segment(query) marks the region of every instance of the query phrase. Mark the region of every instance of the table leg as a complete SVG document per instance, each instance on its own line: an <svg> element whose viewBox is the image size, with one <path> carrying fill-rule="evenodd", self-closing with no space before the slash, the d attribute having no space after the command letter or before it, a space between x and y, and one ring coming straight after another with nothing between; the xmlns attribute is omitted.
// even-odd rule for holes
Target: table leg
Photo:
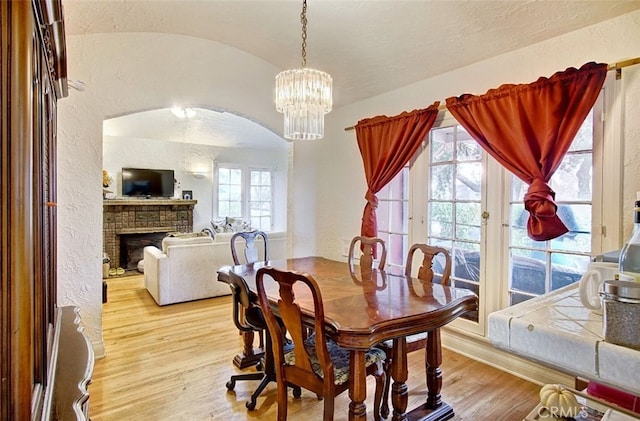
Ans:
<svg viewBox="0 0 640 421"><path fill-rule="evenodd" d="M407 420L406 410L408 402L408 387L406 383L408 376L407 349L406 338L403 337L398 339L393 340L394 357L392 361L391 374L393 380L391 397L393 408L393 412L392 421Z"/></svg>
<svg viewBox="0 0 640 421"><path fill-rule="evenodd" d="M426 359L425 363L426 367L427 398L425 403L412 410L407 416L410 421L418 420L441 421L451 419L454 415L454 411L450 406L441 400L442 374L440 367L442 360L440 333L439 328L432 331L428 332L426 348Z"/></svg>
<svg viewBox="0 0 640 421"><path fill-rule="evenodd" d="M349 396L351 400L349 407L349 421L366 421L366 406L365 402L366 396L366 378L365 355L365 350L350 350L350 375Z"/></svg>
<svg viewBox="0 0 640 421"><path fill-rule="evenodd" d="M264 354L264 351L260 348L254 348L253 344L254 340L254 334L253 330L248 332L242 332L243 346L243 351L235 356L233 360L234 365L241 369L257 364L260 361Z"/></svg>
<svg viewBox="0 0 640 421"><path fill-rule="evenodd" d="M428 332L426 348L426 382L428 391L427 404L427 408L437 408L442 404L440 392L442 387L442 372L440 368L442 361L440 329L435 329L429 332Z"/></svg>

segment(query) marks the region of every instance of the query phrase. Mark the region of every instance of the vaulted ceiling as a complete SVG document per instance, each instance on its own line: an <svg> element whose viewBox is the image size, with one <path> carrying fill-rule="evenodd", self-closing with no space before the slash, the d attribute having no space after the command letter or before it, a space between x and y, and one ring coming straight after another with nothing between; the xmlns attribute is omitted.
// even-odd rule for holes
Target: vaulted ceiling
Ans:
<svg viewBox="0 0 640 421"><path fill-rule="evenodd" d="M308 0L307 66L327 71L334 78L334 109L464 66L640 9L640 0L409 0ZM301 0L63 0L67 35L119 32L154 32L186 35L228 44L284 69L301 66Z"/></svg>

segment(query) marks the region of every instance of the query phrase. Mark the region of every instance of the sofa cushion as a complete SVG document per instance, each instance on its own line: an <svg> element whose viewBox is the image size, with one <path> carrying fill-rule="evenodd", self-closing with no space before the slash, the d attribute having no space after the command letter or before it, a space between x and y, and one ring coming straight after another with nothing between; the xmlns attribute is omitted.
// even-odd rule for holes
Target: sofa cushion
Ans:
<svg viewBox="0 0 640 421"><path fill-rule="evenodd" d="M195 237L165 237L162 241L162 250L166 255L168 247L176 245L185 245L208 244L215 242L211 237L207 236L199 236Z"/></svg>

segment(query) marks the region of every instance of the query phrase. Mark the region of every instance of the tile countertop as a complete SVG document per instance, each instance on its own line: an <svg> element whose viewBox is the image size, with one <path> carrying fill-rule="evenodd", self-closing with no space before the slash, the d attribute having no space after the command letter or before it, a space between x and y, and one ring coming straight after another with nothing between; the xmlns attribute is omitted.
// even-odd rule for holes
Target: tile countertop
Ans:
<svg viewBox="0 0 640 421"><path fill-rule="evenodd" d="M493 345L553 367L560 371L598 381L634 394L640 394L640 351L604 342L603 329L603 317L594 313L582 305L579 297L578 282L555 291L490 314L488 318L488 336Z"/></svg>

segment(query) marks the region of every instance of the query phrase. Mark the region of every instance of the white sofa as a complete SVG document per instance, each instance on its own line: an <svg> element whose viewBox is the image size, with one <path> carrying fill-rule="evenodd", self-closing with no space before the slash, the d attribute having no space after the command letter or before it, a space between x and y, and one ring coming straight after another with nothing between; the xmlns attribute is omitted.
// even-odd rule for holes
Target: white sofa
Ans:
<svg viewBox="0 0 640 421"><path fill-rule="evenodd" d="M217 270L223 266L233 264L229 239L233 233L217 233L214 240L207 236L197 237L168 237L162 240L162 251L153 246L144 247L144 278L145 286L158 305L164 305L231 294L228 284L217 281ZM269 233L269 249L271 259L280 259L286 257L286 233Z"/></svg>

